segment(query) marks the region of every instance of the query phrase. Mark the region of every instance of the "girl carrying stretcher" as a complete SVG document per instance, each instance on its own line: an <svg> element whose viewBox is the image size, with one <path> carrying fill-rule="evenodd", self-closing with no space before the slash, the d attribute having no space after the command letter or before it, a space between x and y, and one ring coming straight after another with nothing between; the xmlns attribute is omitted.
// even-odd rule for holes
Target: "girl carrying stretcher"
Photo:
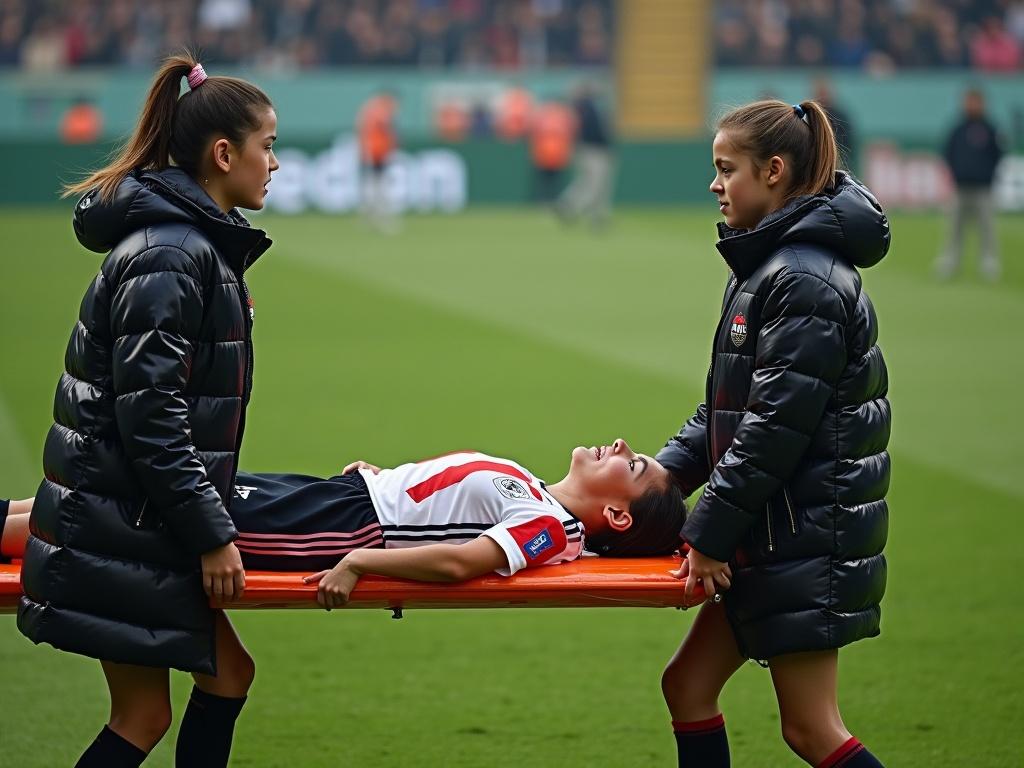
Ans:
<svg viewBox="0 0 1024 768"><path fill-rule="evenodd" d="M277 162L273 150L278 121L270 100L257 86L235 78L209 77L191 55L169 57L154 78L133 134L112 162L65 191L83 195L75 207L74 229L83 247L108 255L85 293L68 345L43 458L45 478L37 491L24 553L18 627L29 639L100 660L111 699L111 717L76 764L82 768L138 766L171 726L169 667L193 673L195 685L178 733L175 761L180 765L226 766L235 722L254 676L254 665L223 611L211 610L206 592L229 600L244 587L244 572L228 510L252 383L252 302L243 274L271 245L263 230L252 228L237 208L260 209Z"/></svg>

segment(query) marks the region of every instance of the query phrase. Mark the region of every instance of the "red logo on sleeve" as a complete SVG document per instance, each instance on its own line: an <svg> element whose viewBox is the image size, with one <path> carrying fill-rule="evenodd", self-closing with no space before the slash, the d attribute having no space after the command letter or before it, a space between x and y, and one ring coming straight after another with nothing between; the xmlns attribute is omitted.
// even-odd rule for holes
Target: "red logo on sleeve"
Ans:
<svg viewBox="0 0 1024 768"><path fill-rule="evenodd" d="M508 530L524 555L529 566L542 564L566 549L567 545L567 539L564 528L559 520L551 516L542 516L510 528Z"/></svg>

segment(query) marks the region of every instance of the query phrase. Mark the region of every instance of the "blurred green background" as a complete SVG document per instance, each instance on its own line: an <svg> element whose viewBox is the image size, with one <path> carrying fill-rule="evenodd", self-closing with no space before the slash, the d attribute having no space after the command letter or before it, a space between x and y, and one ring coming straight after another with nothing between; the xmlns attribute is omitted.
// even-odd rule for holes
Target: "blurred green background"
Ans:
<svg viewBox="0 0 1024 768"><path fill-rule="evenodd" d="M714 249L714 210L705 208L623 210L604 233L563 227L540 211L477 208L456 216L412 216L395 237L377 236L352 217L258 217L276 244L248 275L256 303L256 383L243 452L243 468L331 474L358 457L386 465L467 446L513 457L549 481L561 478L573 446L624 437L637 449L653 453L692 411L701 394L726 269ZM863 279L877 309L890 374L893 411L890 568L881 639L858 643L842 653L841 703L847 723L889 766L1020 766L1024 739L1012 724L1024 720L1020 514L1023 506L1020 325L1024 319L1024 219L999 219L1006 274L998 285L976 279L972 260L956 282L936 283L929 271L946 223L933 214L894 214L892 253ZM232 616L258 663L257 681L236 733L233 766L553 765L673 766L676 753L659 688L660 671L689 626L693 614L668 610L411 611L398 623L385 612L235 612ZM18 497L33 494L64 346L82 293L101 261L74 243L68 210L17 208L0 211L4 250L0 294L0 495ZM33 647L4 615L0 619L0 765L71 765L108 714L104 685L96 662ZM723 698L735 766L798 765L781 740L770 678L750 665L732 680ZM173 733L146 764L171 765ZM175 675L176 711L180 712L191 681Z"/></svg>

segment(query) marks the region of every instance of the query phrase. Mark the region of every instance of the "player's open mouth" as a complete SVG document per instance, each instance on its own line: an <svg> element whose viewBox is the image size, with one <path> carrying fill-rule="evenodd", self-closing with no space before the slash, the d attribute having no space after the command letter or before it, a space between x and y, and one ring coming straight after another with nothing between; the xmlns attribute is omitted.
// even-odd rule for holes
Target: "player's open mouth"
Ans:
<svg viewBox="0 0 1024 768"><path fill-rule="evenodd" d="M599 446L594 448L595 455L597 460L601 459L606 449L604 446Z"/></svg>

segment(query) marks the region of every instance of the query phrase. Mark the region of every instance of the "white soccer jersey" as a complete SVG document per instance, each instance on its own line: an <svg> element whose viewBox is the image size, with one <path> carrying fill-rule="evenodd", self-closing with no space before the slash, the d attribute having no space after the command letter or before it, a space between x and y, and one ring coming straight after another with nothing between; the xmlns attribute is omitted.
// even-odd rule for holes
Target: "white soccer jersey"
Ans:
<svg viewBox="0 0 1024 768"><path fill-rule="evenodd" d="M465 543L483 535L490 537L505 551L509 567L496 570L500 575L509 576L526 567L571 561L581 556L583 548L583 528L581 523L564 509L524 467L512 461L475 452L461 452L381 471L376 475L367 470L361 470L380 521L386 548L400 548L440 542Z"/></svg>

